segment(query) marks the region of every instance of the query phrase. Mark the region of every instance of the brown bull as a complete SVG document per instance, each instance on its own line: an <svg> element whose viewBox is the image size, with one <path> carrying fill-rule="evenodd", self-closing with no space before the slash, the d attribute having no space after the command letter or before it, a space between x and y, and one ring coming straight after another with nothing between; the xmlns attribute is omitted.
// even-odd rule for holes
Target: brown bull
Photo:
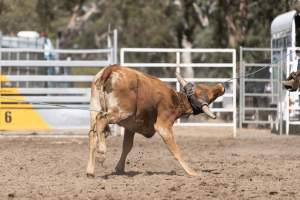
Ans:
<svg viewBox="0 0 300 200"><path fill-rule="evenodd" d="M283 81L282 82L283 86L288 90L293 92L298 90L300 87L300 70L296 71L298 72L293 72L288 76L287 80Z"/></svg>
<svg viewBox="0 0 300 200"><path fill-rule="evenodd" d="M192 88L192 97L180 92L176 92L157 78L147 75L135 70L116 65L112 65L101 70L95 77L92 83L91 98L91 116L89 136L89 157L87 171L87 176L94 176L95 164L95 152L97 144L98 153L100 153L100 162L103 163L106 151L105 132L108 131L108 124L117 124L125 128L122 155L116 167L116 172L120 174L124 172L126 158L132 147L135 133L139 133L148 138L152 137L156 132L160 135L170 151L189 175L197 175L195 171L187 165L181 156L173 136L172 127L176 119L187 114L195 114L195 110L192 108L193 104L201 103L201 112L206 113L209 117L215 118L214 114L209 111L208 105L218 97L224 94L225 89L222 84L217 84L213 86L198 85ZM189 84L177 73L177 78L183 87ZM193 98L196 99L193 103Z"/></svg>

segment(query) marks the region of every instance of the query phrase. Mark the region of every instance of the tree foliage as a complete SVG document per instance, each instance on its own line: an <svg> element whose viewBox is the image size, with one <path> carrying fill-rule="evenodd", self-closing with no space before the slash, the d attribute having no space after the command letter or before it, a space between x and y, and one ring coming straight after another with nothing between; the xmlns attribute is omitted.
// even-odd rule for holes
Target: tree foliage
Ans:
<svg viewBox="0 0 300 200"><path fill-rule="evenodd" d="M236 48L240 45L249 46L264 47L269 46L270 26L271 21L279 14L290 10L294 8L295 0L278 0L275 7L273 0L167 0L160 1L152 0L60 0L0 0L0 30L6 34L23 30L35 30L41 32L47 32L50 37L54 38L58 30L63 32L62 47L67 47L96 48L101 46L101 40L105 37L108 27L119 29L119 37L120 46L133 47L230 47Z"/></svg>

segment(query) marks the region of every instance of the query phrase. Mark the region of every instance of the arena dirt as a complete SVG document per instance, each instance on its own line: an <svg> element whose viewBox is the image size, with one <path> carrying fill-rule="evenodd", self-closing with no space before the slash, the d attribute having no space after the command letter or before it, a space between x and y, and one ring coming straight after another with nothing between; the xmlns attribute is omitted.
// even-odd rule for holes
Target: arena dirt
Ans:
<svg viewBox="0 0 300 200"><path fill-rule="evenodd" d="M123 175L114 175L114 168L120 155L122 141L122 137L109 137L107 158L103 168L99 164L96 168L96 177L92 179L86 177L85 173L88 151L87 138L42 138L38 137L4 138L0 138L0 199L96 199L215 199L300 199L300 137L279 137L255 130L248 130L246 135L241 135L236 139L225 137L209 137L213 135L224 134L223 129L216 130L194 129L194 134L189 128L176 128L176 139L186 161L199 172L200 176L196 177L188 177L183 170L170 154L159 137L155 136L151 139L147 139L140 136L136 136L133 150L129 155L126 167L127 173Z"/></svg>

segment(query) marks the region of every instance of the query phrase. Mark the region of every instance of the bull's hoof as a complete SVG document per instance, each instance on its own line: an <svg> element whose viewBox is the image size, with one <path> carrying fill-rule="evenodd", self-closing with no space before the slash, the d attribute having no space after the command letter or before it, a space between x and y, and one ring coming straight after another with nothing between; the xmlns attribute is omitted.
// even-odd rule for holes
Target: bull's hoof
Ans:
<svg viewBox="0 0 300 200"><path fill-rule="evenodd" d="M189 176L196 177L200 176L200 174L193 170L189 170L191 171L187 171L187 173Z"/></svg>
<svg viewBox="0 0 300 200"><path fill-rule="evenodd" d="M199 177L201 175L198 173L194 172L192 173L188 173L189 176L194 177Z"/></svg>
<svg viewBox="0 0 300 200"><path fill-rule="evenodd" d="M124 167L123 169L117 166L115 169L115 171L117 175L121 175L125 174Z"/></svg>
<svg viewBox="0 0 300 200"><path fill-rule="evenodd" d="M197 177L202 176L198 173L192 173L188 175L192 177Z"/></svg>
<svg viewBox="0 0 300 200"><path fill-rule="evenodd" d="M95 176L95 175L91 173L87 173L86 176L87 174L87 178L94 178Z"/></svg>

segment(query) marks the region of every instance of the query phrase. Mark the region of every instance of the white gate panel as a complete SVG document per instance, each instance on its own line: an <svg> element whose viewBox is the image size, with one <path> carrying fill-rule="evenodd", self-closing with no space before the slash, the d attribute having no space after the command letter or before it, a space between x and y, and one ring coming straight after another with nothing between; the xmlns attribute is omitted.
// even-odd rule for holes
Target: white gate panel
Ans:
<svg viewBox="0 0 300 200"><path fill-rule="evenodd" d="M281 134L282 132L282 105L280 100L279 100L282 95L282 89L281 85L283 64L283 49L265 48L254 48L240 47L240 100L239 116L240 126L252 124L259 126L268 125L271 129L275 129Z"/></svg>

